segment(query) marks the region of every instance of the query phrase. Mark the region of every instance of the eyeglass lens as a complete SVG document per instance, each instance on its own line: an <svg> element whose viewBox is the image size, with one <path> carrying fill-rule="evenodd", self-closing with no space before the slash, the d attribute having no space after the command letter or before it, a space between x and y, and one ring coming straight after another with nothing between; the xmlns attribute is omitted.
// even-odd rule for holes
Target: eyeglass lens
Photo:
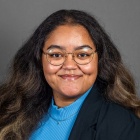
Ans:
<svg viewBox="0 0 140 140"><path fill-rule="evenodd" d="M82 65L87 64L92 60L94 52L93 53L93 49L89 48L85 47L87 48L78 49L76 50L72 53L68 53L63 50L58 48L54 48L48 49L47 54L46 52L47 58L47 60L53 65L59 65L63 64L67 56L67 55L71 54L72 55L75 62Z"/></svg>

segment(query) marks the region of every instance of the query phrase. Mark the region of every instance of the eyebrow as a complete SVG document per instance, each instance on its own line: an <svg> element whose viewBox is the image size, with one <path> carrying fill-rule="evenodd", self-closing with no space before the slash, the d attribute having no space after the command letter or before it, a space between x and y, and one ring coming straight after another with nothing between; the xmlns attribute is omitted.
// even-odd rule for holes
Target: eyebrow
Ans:
<svg viewBox="0 0 140 140"><path fill-rule="evenodd" d="M66 50L65 47L57 45L50 45L47 50L49 49L56 48L64 50ZM81 45L83 46L78 46L73 49L76 50L80 50L78 49L88 48L92 49L93 48L88 45Z"/></svg>
<svg viewBox="0 0 140 140"><path fill-rule="evenodd" d="M64 50L66 49L62 46L56 45L51 45L46 49L48 50L49 49L56 48Z"/></svg>
<svg viewBox="0 0 140 140"><path fill-rule="evenodd" d="M89 48L91 49L93 48L88 45L81 45L83 46L79 46L74 49L77 50L85 48Z"/></svg>

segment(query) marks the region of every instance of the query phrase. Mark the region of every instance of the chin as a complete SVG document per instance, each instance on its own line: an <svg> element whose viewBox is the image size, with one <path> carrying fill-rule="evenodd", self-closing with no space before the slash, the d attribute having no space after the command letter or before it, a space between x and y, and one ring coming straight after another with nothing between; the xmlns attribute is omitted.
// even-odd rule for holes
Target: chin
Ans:
<svg viewBox="0 0 140 140"><path fill-rule="evenodd" d="M71 98L75 98L79 97L83 94L85 94L81 92L76 90L75 91L71 90L68 90L67 88L66 92L62 92L65 97Z"/></svg>

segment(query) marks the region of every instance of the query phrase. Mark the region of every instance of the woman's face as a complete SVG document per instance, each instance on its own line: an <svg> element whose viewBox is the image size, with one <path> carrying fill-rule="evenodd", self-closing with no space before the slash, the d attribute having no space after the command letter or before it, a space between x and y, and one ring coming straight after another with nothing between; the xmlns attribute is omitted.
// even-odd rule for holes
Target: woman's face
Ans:
<svg viewBox="0 0 140 140"><path fill-rule="evenodd" d="M73 102L74 101L83 94L92 86L96 79L98 71L98 57L97 53L95 53L91 62L85 65L80 65L78 64L73 60L72 55L68 55L63 65L57 66L55 66L51 64L47 61L46 55L42 54L42 62L44 75L46 79L46 80L51 87L53 91L53 94L56 105L60 107L65 106ZM60 25L62 26L58 26L54 31L53 30L47 39L44 46L43 51L45 52L52 46L59 46L65 50L66 52L70 53L77 49L80 46L85 46L85 45L90 47L94 50L96 50L95 46L88 32L83 26L79 25Z"/></svg>

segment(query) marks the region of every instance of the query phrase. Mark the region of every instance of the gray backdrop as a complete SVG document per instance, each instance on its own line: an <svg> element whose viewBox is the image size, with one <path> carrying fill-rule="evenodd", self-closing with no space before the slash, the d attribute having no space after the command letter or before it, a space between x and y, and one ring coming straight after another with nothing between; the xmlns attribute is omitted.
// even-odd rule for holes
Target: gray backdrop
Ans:
<svg viewBox="0 0 140 140"><path fill-rule="evenodd" d="M83 10L87 11L96 16L100 24L104 27L111 37L115 44L116 44L122 55L124 62L130 70L134 76L136 83L138 93L140 96L140 61L139 63L140 57L140 0L0 0L0 81L6 80L7 72L8 68L11 60L15 54L17 50L21 47L24 42L36 28L48 15L57 10L62 9L76 9Z"/></svg>

